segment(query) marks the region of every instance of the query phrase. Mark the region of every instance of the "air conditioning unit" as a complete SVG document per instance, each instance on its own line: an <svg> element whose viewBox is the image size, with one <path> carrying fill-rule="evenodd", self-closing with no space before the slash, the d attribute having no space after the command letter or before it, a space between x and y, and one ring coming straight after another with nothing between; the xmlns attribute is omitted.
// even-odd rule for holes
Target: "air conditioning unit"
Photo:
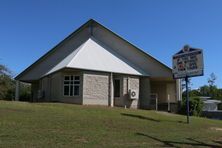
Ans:
<svg viewBox="0 0 222 148"><path fill-rule="evenodd" d="M132 89L130 89L129 92L129 98L132 99L138 99L139 98L139 94L138 90Z"/></svg>

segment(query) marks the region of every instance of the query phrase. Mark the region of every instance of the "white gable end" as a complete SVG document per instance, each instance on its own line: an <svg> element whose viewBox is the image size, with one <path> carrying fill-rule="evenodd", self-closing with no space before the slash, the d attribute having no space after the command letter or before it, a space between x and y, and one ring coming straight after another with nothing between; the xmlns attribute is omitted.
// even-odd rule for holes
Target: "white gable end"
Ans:
<svg viewBox="0 0 222 148"><path fill-rule="evenodd" d="M48 75L65 67L67 67L67 66L69 63L75 56L82 47L82 45L83 47L85 43L84 42L81 46L76 49L69 55L67 57L54 67L48 72L43 76Z"/></svg>
<svg viewBox="0 0 222 148"><path fill-rule="evenodd" d="M119 73L125 74L140 75L144 75L148 76L149 75L132 65L130 62L125 59L121 57L111 49L107 47L93 38L89 38L86 42L82 44L79 48L75 50L68 56L51 70L46 74L49 74L58 70L66 67L69 68L75 68L79 69L92 70L108 72Z"/></svg>

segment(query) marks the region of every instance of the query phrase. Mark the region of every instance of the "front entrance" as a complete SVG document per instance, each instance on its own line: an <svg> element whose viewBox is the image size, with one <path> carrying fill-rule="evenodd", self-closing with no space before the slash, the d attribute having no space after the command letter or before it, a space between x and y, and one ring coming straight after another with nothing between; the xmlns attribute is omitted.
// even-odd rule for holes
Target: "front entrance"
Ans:
<svg viewBox="0 0 222 148"><path fill-rule="evenodd" d="M119 98L120 96L120 79L114 79L114 98Z"/></svg>

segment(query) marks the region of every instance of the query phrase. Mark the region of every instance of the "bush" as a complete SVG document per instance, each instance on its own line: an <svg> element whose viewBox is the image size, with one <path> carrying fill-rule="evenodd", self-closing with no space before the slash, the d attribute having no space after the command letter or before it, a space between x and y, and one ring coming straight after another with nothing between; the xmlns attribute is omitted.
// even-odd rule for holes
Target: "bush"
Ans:
<svg viewBox="0 0 222 148"><path fill-rule="evenodd" d="M6 100L14 100L15 96L15 89L16 81L13 79L11 71L5 66L1 64L0 65L0 101L1 99ZM31 95L31 88L30 84L24 83L20 83L20 100L23 101L30 101Z"/></svg>
<svg viewBox="0 0 222 148"><path fill-rule="evenodd" d="M19 100L22 101L31 101L31 85L26 83L20 83L20 95Z"/></svg>
<svg viewBox="0 0 222 148"><path fill-rule="evenodd" d="M11 78L10 76L4 75L0 75L0 99L8 100L12 100L14 97L15 83Z"/></svg>
<svg viewBox="0 0 222 148"><path fill-rule="evenodd" d="M203 101L198 97L190 97L189 105L190 113L191 116L200 116L202 112L203 105ZM183 100L181 106L180 113L186 115L186 98L183 98Z"/></svg>

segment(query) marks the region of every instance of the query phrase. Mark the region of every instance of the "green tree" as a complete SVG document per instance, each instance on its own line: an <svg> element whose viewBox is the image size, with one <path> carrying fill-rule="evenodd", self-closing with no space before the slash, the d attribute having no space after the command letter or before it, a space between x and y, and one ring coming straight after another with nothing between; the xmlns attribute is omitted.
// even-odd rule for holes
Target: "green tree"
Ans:
<svg viewBox="0 0 222 148"><path fill-rule="evenodd" d="M11 100L13 97L14 99L14 95L15 83L13 79L12 80L12 75L10 70L5 66L0 64L0 99L4 99Z"/></svg>
<svg viewBox="0 0 222 148"><path fill-rule="evenodd" d="M20 86L20 101L31 101L31 85L27 83L21 83Z"/></svg>
<svg viewBox="0 0 222 148"><path fill-rule="evenodd" d="M203 85L205 86L201 86L199 89L200 91L200 95L203 96L209 96L210 94L210 89L208 85Z"/></svg>
<svg viewBox="0 0 222 148"><path fill-rule="evenodd" d="M190 100L189 104L190 114L192 116L201 116L203 106L203 102L200 98L196 96L197 97L191 97ZM180 111L180 113L185 115L186 113L186 100L183 96L182 105Z"/></svg>
<svg viewBox="0 0 222 148"><path fill-rule="evenodd" d="M15 81L12 77L12 72L5 66L1 64L0 65L0 99L9 100L14 100L15 88ZM20 86L20 100L23 101L30 101L31 95L31 86L29 84L25 83L21 83Z"/></svg>
<svg viewBox="0 0 222 148"><path fill-rule="evenodd" d="M201 96L200 93L200 91L196 90L190 90L189 92L189 96L192 97Z"/></svg>
<svg viewBox="0 0 222 148"><path fill-rule="evenodd" d="M208 82L209 86L215 86L215 82L217 78L215 74L213 73L211 73L209 79L208 77Z"/></svg>
<svg viewBox="0 0 222 148"><path fill-rule="evenodd" d="M210 95L213 99L215 96L215 94L217 90L217 88L215 84L215 82L217 78L215 74L213 73L211 73L209 79L208 77L209 91L209 97Z"/></svg>

